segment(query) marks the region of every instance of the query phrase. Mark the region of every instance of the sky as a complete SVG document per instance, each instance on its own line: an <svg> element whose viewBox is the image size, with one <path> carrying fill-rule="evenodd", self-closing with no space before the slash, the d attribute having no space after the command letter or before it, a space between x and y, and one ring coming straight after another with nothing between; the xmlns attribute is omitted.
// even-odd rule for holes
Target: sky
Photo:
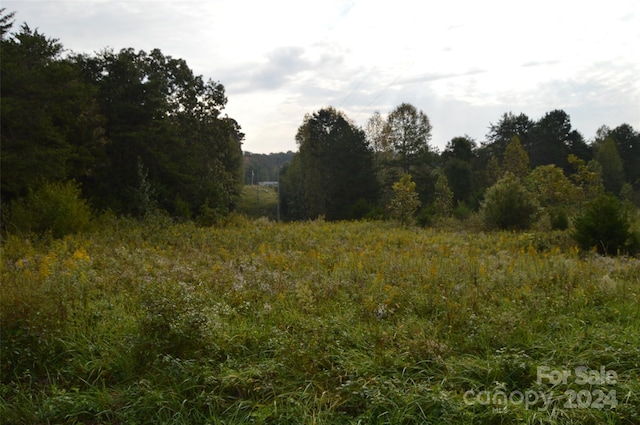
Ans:
<svg viewBox="0 0 640 425"><path fill-rule="evenodd" d="M155 0L1 0L0 7L16 12L14 30L23 22L47 36L58 39L69 52L93 54L107 48L145 50L160 49L164 55L184 59L195 74L224 84L228 101L224 112L237 121L245 134L243 150L255 153L296 151L295 135L305 116L329 105L342 111L362 128L376 110L385 115L404 102L412 104L428 116L433 128L431 144L441 150L454 137L467 135L479 142L484 141L490 125L497 123L505 112L522 113L537 121L547 112L560 108L570 115L572 126L588 140L593 139L599 126L606 125L613 128L625 122L640 131L640 3L636 0L609 0L605 2L562 0L515 1L511 0L384 1L376 0L175 0L169 1Z"/></svg>

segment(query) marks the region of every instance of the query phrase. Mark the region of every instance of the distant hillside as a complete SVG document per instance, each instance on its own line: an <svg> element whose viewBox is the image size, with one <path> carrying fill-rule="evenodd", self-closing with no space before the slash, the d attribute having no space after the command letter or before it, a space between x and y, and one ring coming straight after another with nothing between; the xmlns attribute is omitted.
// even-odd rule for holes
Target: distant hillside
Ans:
<svg viewBox="0 0 640 425"><path fill-rule="evenodd" d="M282 166L292 160L294 152L289 151L285 153L256 154L248 152L244 153L243 163L244 169L244 184L249 185L264 181L278 181L278 173Z"/></svg>

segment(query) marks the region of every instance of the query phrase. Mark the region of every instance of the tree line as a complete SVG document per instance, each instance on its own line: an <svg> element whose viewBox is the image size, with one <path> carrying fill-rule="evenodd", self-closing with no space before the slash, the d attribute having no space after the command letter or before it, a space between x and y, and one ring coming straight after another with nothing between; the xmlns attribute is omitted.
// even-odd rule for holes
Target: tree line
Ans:
<svg viewBox="0 0 640 425"><path fill-rule="evenodd" d="M66 53L61 43L24 24L13 32L13 14L0 13L0 46L2 166L1 198L4 227L24 215L10 212L38 209L57 196L63 204L78 196L95 210L110 210L117 214L140 216L159 209L174 217L212 222L233 210L243 185L266 180L280 180L282 217L291 221L323 217L329 220L398 217L407 222L416 208L418 221L426 225L434 216L464 215L482 208L489 190L507 175L516 177L547 211L578 204L604 191L637 204L640 191L640 134L627 123L614 128L601 127L590 142L572 127L568 113L554 109L535 121L524 114L504 113L480 143L466 135L453 138L441 152L432 145L432 125L426 113L404 102L385 115L375 112L362 129L343 112L328 106L305 116L295 136L298 151L272 155L242 155L243 134L237 121L223 113L227 100L223 84L195 75L184 60L167 56L157 49L147 52L126 48L117 52L107 49L93 55Z"/></svg>
<svg viewBox="0 0 640 425"><path fill-rule="evenodd" d="M1 194L3 205L11 205L36 193L43 187L62 182L81 188L81 195L96 210L110 210L117 214L140 216L152 210L163 210L176 217L192 218L206 216L213 220L230 212L242 187L242 141L244 136L238 123L222 112L227 102L224 85L195 75L184 60L167 56L157 49L147 52L127 48L117 52L107 49L93 55L66 53L61 43L24 24L12 33L14 13L1 13L1 92L2 175Z"/></svg>
<svg viewBox="0 0 640 425"><path fill-rule="evenodd" d="M604 193L613 193L616 197L638 204L640 191L640 134L626 123L614 128L600 127L594 139L587 142L579 131L572 127L569 115L564 110L552 110L536 121L523 114L504 113L496 123L490 125L485 141L479 143L467 135L453 138L441 152L430 144L432 127L428 116L411 104L403 103L384 116L377 111L372 115L364 128L360 128L341 111L328 107L305 116L296 136L298 148L290 164L283 168L280 176L283 216L289 220L311 219L321 216L329 220L392 216L399 197L407 197L407 189L416 193L417 218L426 225L437 215L466 215L479 210L486 204L487 191L503 179L513 178L546 214L569 214L582 204ZM514 189L510 182L506 194L513 193ZM505 223L503 227L520 227Z"/></svg>

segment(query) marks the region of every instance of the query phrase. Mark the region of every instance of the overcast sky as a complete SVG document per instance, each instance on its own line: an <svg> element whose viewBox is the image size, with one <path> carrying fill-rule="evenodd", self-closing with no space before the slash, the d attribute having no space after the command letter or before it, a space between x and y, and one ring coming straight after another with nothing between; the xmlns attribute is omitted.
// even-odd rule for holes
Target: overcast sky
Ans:
<svg viewBox="0 0 640 425"><path fill-rule="evenodd" d="M409 102L427 114L433 127L432 144L442 149L453 137L466 135L483 142L490 123L496 123L504 112L523 113L536 120L552 109L562 109L570 115L573 127L590 140L601 125L614 127L626 122L640 131L640 2L633 0L583 1L543 0L524 2L509 0L384 1L372 0L272 0L268 1L218 0L132 0L126 1L98 0L2 0L0 6L16 13L16 25L25 22L50 37L59 39L65 48L77 53L93 53L108 47L118 50L127 47L148 51L158 47L165 55L185 59L195 73L224 84L229 101L225 112L239 122L246 136L243 148L247 151L264 153L297 150L294 137L305 115L331 104L363 127L376 109L385 115L402 102Z"/></svg>

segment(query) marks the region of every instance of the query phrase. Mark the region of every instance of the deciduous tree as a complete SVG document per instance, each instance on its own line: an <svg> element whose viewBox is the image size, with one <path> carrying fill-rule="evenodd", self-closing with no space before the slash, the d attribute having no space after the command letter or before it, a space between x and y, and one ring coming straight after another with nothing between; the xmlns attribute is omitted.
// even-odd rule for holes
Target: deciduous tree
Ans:
<svg viewBox="0 0 640 425"><path fill-rule="evenodd" d="M241 143L243 136L236 121L221 114L227 102L223 85L210 80L205 82L201 76L195 76L184 60L165 56L157 49L148 53L128 48L116 53L106 50L95 56L75 56L75 61L82 67L86 79L98 86L97 100L107 120L105 128L108 141L107 158L86 183L103 205L119 212L134 213L142 209L137 204L136 190L139 186L138 166L140 162L147 172L148 181L156 195L159 207L173 213L184 211L185 202L191 211L199 211L205 204L209 210L221 215L229 211L241 189L242 179L242 160Z"/></svg>
<svg viewBox="0 0 640 425"><path fill-rule="evenodd" d="M70 61L62 57L63 47L61 43L23 25L17 34L6 36L9 23L4 23L1 45L2 58L0 62L2 111L1 117L2 151L1 161L2 175L2 199L6 201L26 194L43 183L69 179L81 179L91 173L95 166L103 145L102 119L93 100L94 92L92 85L83 82L78 68Z"/></svg>
<svg viewBox="0 0 640 425"><path fill-rule="evenodd" d="M399 221L403 226L407 226L413 224L415 220L415 214L420 205L419 197L416 191L416 183L412 181L412 176L409 174L404 174L393 186L394 196L388 207L389 213L392 218Z"/></svg>
<svg viewBox="0 0 640 425"><path fill-rule="evenodd" d="M429 143L431 139L431 133L432 127L426 114L410 104L406 103L402 103L390 113L387 121L388 127L388 134L390 143L397 158L398 163L405 173L409 173L412 166L414 166L424 159L429 151Z"/></svg>

